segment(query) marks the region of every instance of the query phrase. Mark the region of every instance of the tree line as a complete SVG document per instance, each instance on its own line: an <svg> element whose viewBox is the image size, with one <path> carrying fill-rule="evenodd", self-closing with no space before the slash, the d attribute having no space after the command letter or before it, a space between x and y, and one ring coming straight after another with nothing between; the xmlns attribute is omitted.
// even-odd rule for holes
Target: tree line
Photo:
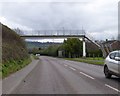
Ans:
<svg viewBox="0 0 120 96"><path fill-rule="evenodd" d="M32 50L33 54L40 53L38 54L44 55L57 57L59 55L59 51L63 52L62 53L62 57L69 58L73 58L82 57L83 53L83 41L79 40L81 39L75 38L67 38L67 40L64 40L63 44L61 45L56 45L52 44L52 45L45 49L38 48L40 49L36 48L35 48ZM92 50L87 52L87 57L94 57L92 56L96 57L98 56L101 57L102 55L102 53L100 49L96 50L92 49Z"/></svg>

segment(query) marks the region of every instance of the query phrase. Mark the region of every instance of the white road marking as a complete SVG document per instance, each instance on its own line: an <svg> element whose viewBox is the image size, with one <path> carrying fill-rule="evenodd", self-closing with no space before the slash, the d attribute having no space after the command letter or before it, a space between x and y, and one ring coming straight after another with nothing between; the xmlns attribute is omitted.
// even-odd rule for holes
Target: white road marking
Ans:
<svg viewBox="0 0 120 96"><path fill-rule="evenodd" d="M68 62L70 61L66 60L64 61Z"/></svg>
<svg viewBox="0 0 120 96"><path fill-rule="evenodd" d="M81 74L89 78L94 79L96 78L93 78L93 77L86 74L82 72L80 72Z"/></svg>
<svg viewBox="0 0 120 96"><path fill-rule="evenodd" d="M68 67L71 69L75 71L75 70L77 70L72 67Z"/></svg>
<svg viewBox="0 0 120 96"><path fill-rule="evenodd" d="M69 66L65 64L64 64L64 66Z"/></svg>
<svg viewBox="0 0 120 96"><path fill-rule="evenodd" d="M120 90L118 90L118 89L111 86L107 84L104 85L118 92L120 92Z"/></svg>

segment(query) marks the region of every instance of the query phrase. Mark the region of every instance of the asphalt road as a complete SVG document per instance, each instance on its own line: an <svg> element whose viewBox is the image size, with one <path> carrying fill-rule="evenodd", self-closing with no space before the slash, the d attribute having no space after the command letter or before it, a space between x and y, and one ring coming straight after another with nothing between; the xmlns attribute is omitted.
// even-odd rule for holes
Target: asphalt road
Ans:
<svg viewBox="0 0 120 96"><path fill-rule="evenodd" d="M12 93L13 94L120 94L120 78L112 76L114 77L110 79L106 79L103 72L103 66L92 65L84 63L77 62L65 60L62 59L49 57L45 56L41 56L39 61L35 68L29 73L26 77L17 87Z"/></svg>

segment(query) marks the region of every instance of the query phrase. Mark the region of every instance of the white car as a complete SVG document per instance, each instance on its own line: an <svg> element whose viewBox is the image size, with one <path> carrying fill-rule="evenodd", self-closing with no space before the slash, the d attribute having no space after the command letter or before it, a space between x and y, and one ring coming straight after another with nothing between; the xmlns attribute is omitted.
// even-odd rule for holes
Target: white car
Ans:
<svg viewBox="0 0 120 96"><path fill-rule="evenodd" d="M116 50L118 51L114 51L112 52L106 57L104 65L104 73L106 78L111 78L112 75L116 75L116 76L120 77L120 50Z"/></svg>
<svg viewBox="0 0 120 96"><path fill-rule="evenodd" d="M40 56L40 54L36 54L36 56Z"/></svg>

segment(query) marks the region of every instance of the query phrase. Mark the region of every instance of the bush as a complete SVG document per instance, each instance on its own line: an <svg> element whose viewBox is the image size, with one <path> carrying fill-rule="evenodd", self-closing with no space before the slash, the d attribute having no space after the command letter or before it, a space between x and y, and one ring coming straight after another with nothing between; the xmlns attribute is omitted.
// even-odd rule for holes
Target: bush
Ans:
<svg viewBox="0 0 120 96"><path fill-rule="evenodd" d="M58 52L59 46L55 45L52 45L50 46L46 49L40 52L42 53L39 54L44 55L57 57L58 56Z"/></svg>
<svg viewBox="0 0 120 96"><path fill-rule="evenodd" d="M99 48L98 50L93 50L87 51L87 57L102 57L103 55L102 56L102 52Z"/></svg>

